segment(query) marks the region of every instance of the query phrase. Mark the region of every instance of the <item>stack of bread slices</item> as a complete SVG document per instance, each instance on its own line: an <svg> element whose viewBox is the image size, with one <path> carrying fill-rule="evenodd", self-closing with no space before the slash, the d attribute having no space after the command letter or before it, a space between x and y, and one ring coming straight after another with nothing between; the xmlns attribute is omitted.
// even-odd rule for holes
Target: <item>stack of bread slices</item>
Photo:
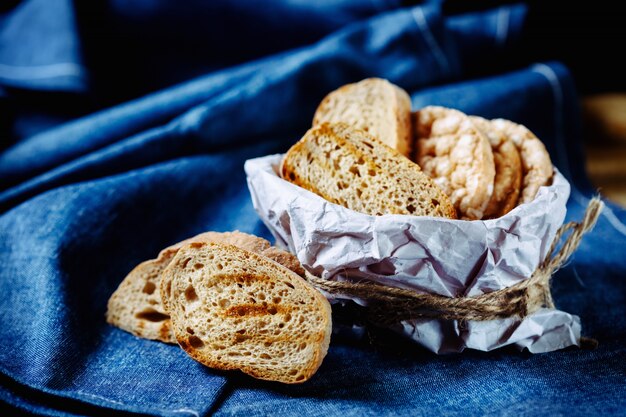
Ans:
<svg viewBox="0 0 626 417"><path fill-rule="evenodd" d="M162 250L157 258L143 262L130 272L110 298L106 316L108 322L137 336L169 343L177 343L193 358L207 366L218 369L237 369L257 378L288 383L299 383L308 380L318 369L328 349L332 324L330 305L323 295L307 283L302 277L305 273L296 257L289 253L271 246L267 240L240 232L207 232Z"/></svg>
<svg viewBox="0 0 626 417"><path fill-rule="evenodd" d="M326 96L316 111L311 129L285 155L281 168L282 177L333 202L354 210L372 215L395 214L421 215L476 220L496 218L504 215L518 205L533 200L539 188L550 183L554 171L544 144L524 126L503 119L489 120L444 107L430 106L411 112L410 98L404 90L382 79L370 78L357 83L346 85Z"/></svg>

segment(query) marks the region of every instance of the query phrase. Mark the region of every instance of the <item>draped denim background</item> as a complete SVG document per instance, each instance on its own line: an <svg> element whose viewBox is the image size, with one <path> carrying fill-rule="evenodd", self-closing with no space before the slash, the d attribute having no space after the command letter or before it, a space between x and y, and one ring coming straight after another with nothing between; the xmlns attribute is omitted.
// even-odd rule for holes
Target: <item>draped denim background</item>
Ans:
<svg viewBox="0 0 626 417"><path fill-rule="evenodd" d="M567 219L578 220L593 191L585 177L576 93L568 69L556 62L531 62L506 72L490 72L491 64L506 59L522 32L526 8L513 6L449 17L442 14L437 3L405 8L395 1L276 1L271 6L261 1L175 2L160 0L73 3L68 0L28 0L6 8L0 18L0 104L2 127L0 162L0 399L1 415L32 413L58 416L132 414L173 416L215 414L270 415L433 415L557 415L622 414L626 403L626 256L626 211L609 204L594 231L586 237L571 263L556 274L553 288L558 308L582 316L583 333L599 339L599 348L593 351L574 349L536 356L510 350L437 356L388 335L374 340L334 336L327 358L313 379L301 386L284 386L205 368L174 346L139 339L104 323L106 300L129 270L171 243L206 230L239 230L270 237L251 207L242 166L247 158L284 151L308 128L315 106L329 90L372 75L386 78L410 91L414 107L438 103L487 117L504 117L526 124L544 140L558 169L573 183ZM482 76L466 79L470 68L482 70Z"/></svg>

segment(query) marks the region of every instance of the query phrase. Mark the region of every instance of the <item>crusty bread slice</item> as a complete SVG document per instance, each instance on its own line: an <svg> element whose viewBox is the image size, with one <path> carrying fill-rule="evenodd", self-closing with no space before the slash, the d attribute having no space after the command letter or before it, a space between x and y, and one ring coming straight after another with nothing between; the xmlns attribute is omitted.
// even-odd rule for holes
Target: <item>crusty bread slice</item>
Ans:
<svg viewBox="0 0 626 417"><path fill-rule="evenodd" d="M386 80L377 78L369 78L356 83L346 85L328 94L322 101L317 109L313 121L313 126L328 122L332 123L343 122L355 128L366 131L379 140L407 157L411 155L412 138L411 127L411 103L410 98L404 90Z"/></svg>
<svg viewBox="0 0 626 417"><path fill-rule="evenodd" d="M287 383L300 383L310 378L319 367L328 349L332 324L330 305L323 295L296 274L279 264L257 254L232 246L210 243L191 243L180 250L163 274L171 283L170 311L173 329L179 345L193 358L209 367L226 370L238 369L256 378Z"/></svg>
<svg viewBox="0 0 626 417"><path fill-rule="evenodd" d="M456 212L449 199L439 187L414 163L395 150L382 143L367 133L353 128L344 123L329 124L313 127L287 153L282 161L281 174L283 178L319 195L329 201L360 212L372 215L399 214L432 216L456 218Z"/></svg>
<svg viewBox="0 0 626 417"><path fill-rule="evenodd" d="M139 337L171 343L176 343L171 330L169 315L162 308L159 290L160 275L165 267L172 260L173 254L146 261L139 264L129 273L109 299L106 315L107 322Z"/></svg>
<svg viewBox="0 0 626 417"><path fill-rule="evenodd" d="M143 262L130 272L110 298L106 315L107 322L140 337L171 343L177 343L171 331L170 319L161 297L161 274L181 247L192 242L214 242L231 244L251 251L263 254L293 270L302 276L305 272L294 255L271 246L267 240L241 232L236 231L223 233L213 232L206 232L183 241L162 250L157 258Z"/></svg>

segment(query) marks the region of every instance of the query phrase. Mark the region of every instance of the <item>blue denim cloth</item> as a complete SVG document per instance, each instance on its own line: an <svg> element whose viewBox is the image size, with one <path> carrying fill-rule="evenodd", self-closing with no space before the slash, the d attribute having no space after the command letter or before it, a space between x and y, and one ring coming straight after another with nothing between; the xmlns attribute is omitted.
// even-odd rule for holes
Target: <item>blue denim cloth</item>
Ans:
<svg viewBox="0 0 626 417"><path fill-rule="evenodd" d="M410 91L414 108L428 104L442 104L487 117L505 117L528 125L546 144L558 169L573 183L567 220L578 220L594 191L585 177L576 91L566 68L556 62L532 63L506 73L488 73L478 79L466 79L466 71L500 58L521 34L526 9L517 5L452 17L442 16L437 3L405 9L394 3L329 0L319 3L283 1L272 11L261 2L195 2L177 7L163 0L138 2L110 1L105 21L141 48L142 66L128 71L143 71L152 86L204 72L204 76L28 136L14 135L14 143L0 154L0 416L29 413L57 416L135 414L167 416L224 415L527 415L622 415L626 402L626 256L626 211L610 204L571 262L554 276L554 294L558 308L581 316L584 334L599 339L598 350L572 349L538 356L506 349L486 354L468 351L458 355L436 356L388 334L366 337L334 336L325 361L313 379L299 386L286 386L204 368L177 347L137 338L104 322L107 298L136 263L154 257L161 248L204 230L226 231L236 229L270 238L251 206L242 167L247 158L285 151L308 128L314 109L326 93L343 84L374 75L386 78ZM0 100L13 100L24 90L45 94L51 91L78 94L89 91L104 71L86 58L75 12L69 0L23 1L0 17ZM181 58L180 69L171 61L155 66L160 54L153 41L165 42L160 32L172 20L173 46L163 56ZM201 58L202 51L185 49L194 33L210 38L207 48L220 56ZM232 51L226 38L214 39L219 33L232 34ZM34 118L24 117L21 123L36 123ZM19 74L17 67L33 67Z"/></svg>

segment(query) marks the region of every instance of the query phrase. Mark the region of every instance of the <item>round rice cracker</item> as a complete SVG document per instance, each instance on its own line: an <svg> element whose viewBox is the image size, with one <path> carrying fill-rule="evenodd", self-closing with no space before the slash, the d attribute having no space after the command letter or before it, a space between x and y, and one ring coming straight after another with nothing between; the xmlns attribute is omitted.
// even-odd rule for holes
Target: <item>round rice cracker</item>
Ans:
<svg viewBox="0 0 626 417"><path fill-rule="evenodd" d="M539 187L548 185L551 183L553 172L553 166L549 155L543 143L528 129L524 126L504 119L495 119L490 122L496 132L500 132L513 142L518 150L520 155L522 166L522 186L519 199L518 204L528 203L534 199L538 191Z"/></svg>
<svg viewBox="0 0 626 417"><path fill-rule="evenodd" d="M470 119L478 129L482 131L489 141L492 149L494 160L495 168L494 191L485 211L483 218L487 219L500 217L504 215L514 208L517 204L521 189L522 177L522 167L520 155L515 145L504 133L493 126L491 121L477 116L470 116Z"/></svg>
<svg viewBox="0 0 626 417"><path fill-rule="evenodd" d="M493 193L495 171L493 154L488 139L479 131L465 114L456 110L435 106L428 106L415 113L416 147L416 162L450 198L458 213L460 218L470 220L481 219Z"/></svg>

